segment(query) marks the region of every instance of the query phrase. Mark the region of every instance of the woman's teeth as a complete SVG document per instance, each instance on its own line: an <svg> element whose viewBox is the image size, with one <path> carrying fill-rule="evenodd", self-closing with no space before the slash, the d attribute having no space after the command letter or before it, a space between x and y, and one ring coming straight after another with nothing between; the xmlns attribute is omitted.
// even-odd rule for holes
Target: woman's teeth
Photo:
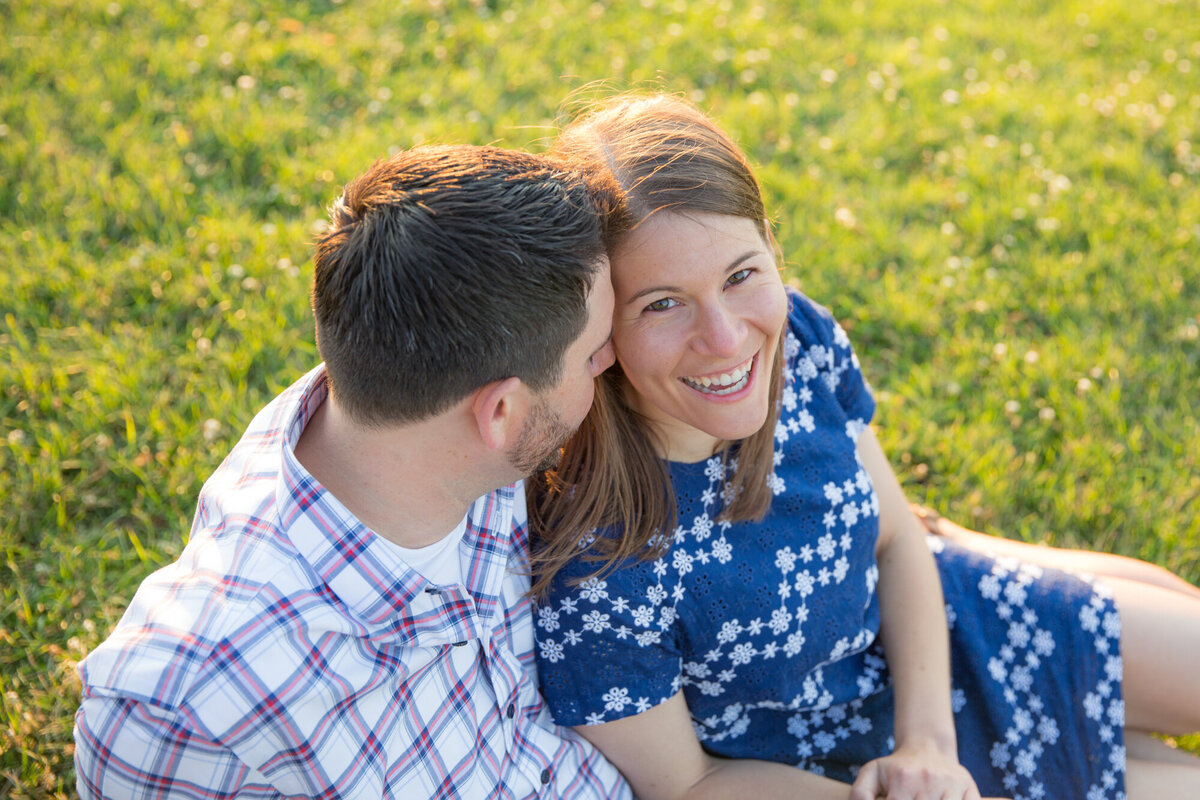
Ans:
<svg viewBox="0 0 1200 800"><path fill-rule="evenodd" d="M715 377L687 378L681 379L692 388L703 393L717 395L727 395L740 390L748 383L753 364L753 359L742 366L730 372Z"/></svg>

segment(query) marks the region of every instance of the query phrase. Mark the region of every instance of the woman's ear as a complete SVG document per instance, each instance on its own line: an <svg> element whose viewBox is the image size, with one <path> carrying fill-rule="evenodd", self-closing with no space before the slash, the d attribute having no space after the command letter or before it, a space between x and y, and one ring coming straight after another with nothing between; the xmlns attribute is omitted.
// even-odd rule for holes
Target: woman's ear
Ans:
<svg viewBox="0 0 1200 800"><path fill-rule="evenodd" d="M528 390L519 378L511 377L484 385L476 390L470 405L480 438L489 449L504 451L514 443L522 430L528 406Z"/></svg>

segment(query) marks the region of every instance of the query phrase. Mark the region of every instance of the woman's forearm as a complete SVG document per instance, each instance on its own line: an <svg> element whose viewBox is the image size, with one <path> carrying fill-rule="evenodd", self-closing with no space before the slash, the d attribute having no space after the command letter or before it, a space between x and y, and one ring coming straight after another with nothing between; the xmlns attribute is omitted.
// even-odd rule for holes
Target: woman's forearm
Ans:
<svg viewBox="0 0 1200 800"><path fill-rule="evenodd" d="M910 527L906 520L880 555L878 588L881 613L880 637L894 682L895 706L895 736L898 747L908 743L931 742L944 752L955 753L956 741L950 695L949 647L944 604L936 566L914 518Z"/></svg>
<svg viewBox="0 0 1200 800"><path fill-rule="evenodd" d="M851 787L785 764L758 760L716 758L705 752L697 739L683 695L678 693L667 701L640 714L600 725L575 728L578 732L593 743L621 772L641 800L720 800L733 797L748 797L754 800L848 800Z"/></svg>
<svg viewBox="0 0 1200 800"><path fill-rule="evenodd" d="M880 534L877 549L879 573L878 589L881 619L880 639L893 677L895 698L895 735L898 748L906 744L933 743L945 753L956 753L956 741L950 697L949 647L944 602L936 566L925 541L924 528L912 513L903 492L872 430L867 429L859 439L859 456L870 475L879 500Z"/></svg>

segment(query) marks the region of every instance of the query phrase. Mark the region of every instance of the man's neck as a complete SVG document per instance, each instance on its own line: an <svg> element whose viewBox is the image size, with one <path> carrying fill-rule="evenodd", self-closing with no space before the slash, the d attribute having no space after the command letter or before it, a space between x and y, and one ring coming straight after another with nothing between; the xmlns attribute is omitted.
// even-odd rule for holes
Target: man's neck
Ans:
<svg viewBox="0 0 1200 800"><path fill-rule="evenodd" d="M459 429L451 413L414 424L367 429L348 418L331 397L318 408L308 422L294 451L298 460L314 478L364 524L379 535L403 547L416 548L432 545L453 531L473 501L499 482L489 481L470 451L468 432Z"/></svg>

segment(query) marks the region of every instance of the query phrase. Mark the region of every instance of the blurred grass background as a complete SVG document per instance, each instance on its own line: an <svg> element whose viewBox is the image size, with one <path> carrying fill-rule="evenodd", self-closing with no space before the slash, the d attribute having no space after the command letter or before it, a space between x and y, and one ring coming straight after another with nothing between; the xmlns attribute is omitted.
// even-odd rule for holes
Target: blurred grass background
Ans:
<svg viewBox="0 0 1200 800"><path fill-rule="evenodd" d="M0 0L0 546L0 798L73 796L71 726L79 689L73 667L113 626L141 579L181 551L199 487L259 407L317 361L307 303L310 240L341 185L382 154L423 142L460 142L544 149L567 95L643 86L681 93L716 115L760 167L791 277L844 321L880 398L879 431L911 496L968 525L1027 540L1093 547L1146 558L1200 581L1200 421L1197 390L1200 371L1200 3L1195 0L782 2L651 0L623 4L561 0L449 2Z"/></svg>

